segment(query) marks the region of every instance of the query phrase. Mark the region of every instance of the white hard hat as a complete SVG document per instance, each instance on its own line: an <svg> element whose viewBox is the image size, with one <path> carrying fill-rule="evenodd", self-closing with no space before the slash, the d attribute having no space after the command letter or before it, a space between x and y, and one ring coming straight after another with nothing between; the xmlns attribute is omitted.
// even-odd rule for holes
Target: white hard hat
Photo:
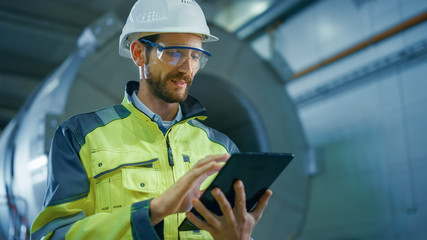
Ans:
<svg viewBox="0 0 427 240"><path fill-rule="evenodd" d="M129 16L124 27L123 28L119 43L119 54L124 57L131 58L131 55L129 50L131 42L139 37L163 33L192 33L202 36L202 42L218 41L218 38L210 34L203 11L202 10L195 0L138 0L134 5L130 12Z"/></svg>

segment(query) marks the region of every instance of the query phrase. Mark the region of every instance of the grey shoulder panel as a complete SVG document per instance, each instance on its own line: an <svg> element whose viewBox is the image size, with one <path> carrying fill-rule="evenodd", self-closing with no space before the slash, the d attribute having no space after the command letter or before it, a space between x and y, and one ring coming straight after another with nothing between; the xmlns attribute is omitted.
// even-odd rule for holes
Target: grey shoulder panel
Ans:
<svg viewBox="0 0 427 240"><path fill-rule="evenodd" d="M96 128L104 126L113 121L116 120L125 118L131 114L123 105L116 105L105 108L99 110L94 112L76 115L76 116L63 123L61 126L68 128L72 131L76 138L80 146L84 145L86 135L96 129Z"/></svg>
<svg viewBox="0 0 427 240"><path fill-rule="evenodd" d="M122 119L130 115L130 112L122 105L114 105L116 106L109 107L96 111L95 114L101 119L102 123L102 125L106 125L111 122L118 119Z"/></svg>
<svg viewBox="0 0 427 240"><path fill-rule="evenodd" d="M199 121L195 119L189 121L188 122L191 126L199 128L205 131L209 140L213 142L217 143L223 146L227 151L227 152L231 154L239 152L238 148L237 147L233 141L226 135L212 128L205 125Z"/></svg>

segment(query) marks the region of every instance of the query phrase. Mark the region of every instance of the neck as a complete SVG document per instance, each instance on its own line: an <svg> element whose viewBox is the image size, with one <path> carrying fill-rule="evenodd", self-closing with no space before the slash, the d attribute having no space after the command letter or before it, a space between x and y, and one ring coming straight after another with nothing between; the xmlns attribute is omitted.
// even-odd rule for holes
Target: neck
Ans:
<svg viewBox="0 0 427 240"><path fill-rule="evenodd" d="M178 110L179 104L180 103L168 103L154 95L149 91L147 86L144 86L143 81L141 81L137 96L143 104L149 108L153 112L161 117L163 121L172 121L176 116Z"/></svg>

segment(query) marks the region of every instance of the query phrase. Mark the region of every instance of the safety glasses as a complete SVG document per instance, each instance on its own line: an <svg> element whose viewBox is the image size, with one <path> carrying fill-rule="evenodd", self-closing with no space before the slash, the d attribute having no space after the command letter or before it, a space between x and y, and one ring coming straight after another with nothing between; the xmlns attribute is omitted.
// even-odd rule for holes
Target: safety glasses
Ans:
<svg viewBox="0 0 427 240"><path fill-rule="evenodd" d="M212 56L212 54L205 50L197 48L185 46L163 46L142 38L138 41L151 45L153 47L157 48L157 58L164 63L174 66L179 66L183 64L187 59L191 59L191 64L193 68L199 69L203 68L206 64L208 60L208 58Z"/></svg>

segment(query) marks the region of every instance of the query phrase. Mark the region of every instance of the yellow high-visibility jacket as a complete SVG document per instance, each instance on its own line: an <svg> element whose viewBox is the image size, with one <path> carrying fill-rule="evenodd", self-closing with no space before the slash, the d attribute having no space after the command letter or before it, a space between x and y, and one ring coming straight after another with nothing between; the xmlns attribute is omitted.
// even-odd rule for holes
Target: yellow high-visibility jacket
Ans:
<svg viewBox="0 0 427 240"><path fill-rule="evenodd" d="M166 133L162 132L157 123L133 106L128 98L140 85L136 82L129 82L126 87L126 92L123 103L90 113L78 115L61 124L56 130L49 155L48 187L44 202L44 208L33 223L30 238L62 239L210 239L209 233L202 231L178 232L178 227L185 217L185 214L176 214L166 217L163 222L153 227L149 215L149 204L151 199L158 196L171 186L199 160L208 155L238 152L235 144L223 134L204 125L198 121L206 119L206 110L198 100L190 96L181 105L183 120L175 124ZM204 188L212 180L212 176L203 183Z"/></svg>

